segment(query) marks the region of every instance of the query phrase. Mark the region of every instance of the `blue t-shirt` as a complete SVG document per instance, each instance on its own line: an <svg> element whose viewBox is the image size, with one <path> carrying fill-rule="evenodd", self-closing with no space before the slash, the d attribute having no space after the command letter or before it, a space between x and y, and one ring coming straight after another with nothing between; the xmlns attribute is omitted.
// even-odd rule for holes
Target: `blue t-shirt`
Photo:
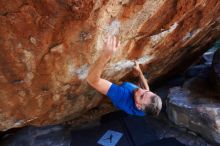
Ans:
<svg viewBox="0 0 220 146"><path fill-rule="evenodd" d="M124 111L129 114L133 115L144 116L145 114L144 112L140 110L136 107L135 102L133 97L134 95L133 90L139 87L133 84L128 82L124 82L123 84L119 85L117 85L113 83L109 89L107 93L107 95L111 100L116 107Z"/></svg>

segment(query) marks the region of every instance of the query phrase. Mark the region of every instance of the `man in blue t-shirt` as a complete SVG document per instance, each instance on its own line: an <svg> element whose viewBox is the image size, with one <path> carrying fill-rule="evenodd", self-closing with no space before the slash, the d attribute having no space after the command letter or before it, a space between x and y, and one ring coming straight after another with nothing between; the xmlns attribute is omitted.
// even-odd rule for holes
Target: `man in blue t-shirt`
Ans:
<svg viewBox="0 0 220 146"><path fill-rule="evenodd" d="M113 54L117 49L120 43L117 41L116 37L112 37L108 36L108 37L105 41L104 48L101 54L94 64L91 66L87 79L88 83L98 91L103 94L108 96L115 106L129 114L133 115L144 116L146 112L148 115L157 116L162 108L162 104L161 100L159 96L150 91L147 81L144 76L140 68L138 63L136 61L134 68L140 79L141 87L139 87L131 83L127 82L122 83L121 85L117 85L109 81L102 78L101 79L101 75L103 71L105 66L112 56Z"/></svg>

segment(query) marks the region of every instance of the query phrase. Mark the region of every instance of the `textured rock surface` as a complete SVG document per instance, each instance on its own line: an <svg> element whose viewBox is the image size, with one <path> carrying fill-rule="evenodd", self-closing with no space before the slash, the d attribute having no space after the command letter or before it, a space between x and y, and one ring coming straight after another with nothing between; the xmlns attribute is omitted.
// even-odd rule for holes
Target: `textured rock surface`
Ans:
<svg viewBox="0 0 220 146"><path fill-rule="evenodd" d="M212 143L215 144L219 145L220 143L220 100L213 99L211 96L206 96L210 93L205 93L204 91L203 93L204 89L202 86L198 86L199 94L196 90L196 93L186 89L176 87L171 89L170 92L168 99L167 111L169 119L179 126L187 128L199 134L205 138ZM193 81L198 83L198 79ZM200 80L200 85L201 85L201 81Z"/></svg>
<svg viewBox="0 0 220 146"><path fill-rule="evenodd" d="M29 145L38 146L70 146L71 141L71 137L70 132L71 129L62 125L52 125L50 126L40 127L36 127L32 126L26 127L17 131L17 132L10 135L9 133L5 139L7 140L1 140L0 144L2 145L0 146L9 146L13 145L20 146L31 146Z"/></svg>
<svg viewBox="0 0 220 146"><path fill-rule="evenodd" d="M212 78L215 90L217 91L219 96L220 96L220 45L217 47L219 47L217 51L215 53L213 58L212 67Z"/></svg>
<svg viewBox="0 0 220 146"><path fill-rule="evenodd" d="M128 74L133 64L131 60L135 59L142 63L149 73L149 80L152 81L170 72L175 68L189 63L207 49L207 46L219 37L220 23L220 0L194 0L190 1L184 0L142 0L138 1L126 0L85 0L81 1L77 0L42 0L38 1L30 0L0 0L0 7L0 102L0 130L6 130L10 128L23 126L27 124L42 125L61 122L78 116L99 104L101 96L94 91L90 89L85 80L89 67L97 57L103 45L103 37L108 32L118 35L122 42L121 48L112 59L107 68L103 76L116 82Z"/></svg>

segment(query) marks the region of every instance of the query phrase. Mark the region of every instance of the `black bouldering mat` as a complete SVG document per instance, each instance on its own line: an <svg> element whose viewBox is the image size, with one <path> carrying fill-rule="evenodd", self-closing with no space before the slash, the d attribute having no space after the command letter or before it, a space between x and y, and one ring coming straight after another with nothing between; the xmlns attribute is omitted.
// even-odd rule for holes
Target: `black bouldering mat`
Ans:
<svg viewBox="0 0 220 146"><path fill-rule="evenodd" d="M112 121L112 119L116 119L119 121L120 121L121 126L122 126L128 135L129 136L129 140L131 141L133 145L138 146L142 145L146 143L152 142L159 139L156 134L153 128L151 128L150 124L148 124L146 117L133 116L125 114L124 112L118 111L119 112L114 112L103 116L101 121L104 124Z"/></svg>
<svg viewBox="0 0 220 146"><path fill-rule="evenodd" d="M73 130L71 133L72 137L71 146L102 146L100 145L109 146L141 146L149 144L150 145L154 144L156 146L155 144L160 143L161 139L160 141L156 134L156 133L153 128L152 129L150 125L145 117L140 117L128 115L123 112L119 111L118 112L114 112L103 116L101 119L100 124L90 128L88 128L77 130ZM163 146L167 141L168 145L170 142L176 144L178 143L181 144L177 141L173 141L173 139L171 140L163 140Z"/></svg>
<svg viewBox="0 0 220 146"><path fill-rule="evenodd" d="M128 135L123 127L122 127L120 122L116 120L114 120L108 123L99 125L92 128L84 129L80 130L72 131L72 139L71 146L94 146L107 145L109 146L114 145L129 146L133 146Z"/></svg>
<svg viewBox="0 0 220 146"><path fill-rule="evenodd" d="M115 113L108 114L101 119L101 124L91 128L84 129L72 131L71 136L72 134L72 139L71 146L98 146L102 145L111 146L117 145L118 146L133 146L132 142L128 133L127 132L126 127L122 124L120 119L126 116L126 114L122 112L113 112Z"/></svg>
<svg viewBox="0 0 220 146"><path fill-rule="evenodd" d="M174 138L165 138L167 139L158 140L154 142L145 144L141 146L185 146L185 145L181 143Z"/></svg>

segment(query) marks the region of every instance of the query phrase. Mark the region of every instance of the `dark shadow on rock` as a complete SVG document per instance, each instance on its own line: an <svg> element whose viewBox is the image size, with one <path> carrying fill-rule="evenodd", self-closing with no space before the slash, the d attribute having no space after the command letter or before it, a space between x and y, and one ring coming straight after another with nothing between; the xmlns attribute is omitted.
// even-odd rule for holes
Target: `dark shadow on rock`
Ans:
<svg viewBox="0 0 220 146"><path fill-rule="evenodd" d="M37 127L31 126L25 127L16 132L16 134L12 136L9 136L4 139L1 140L0 145L3 146L66 146L70 145L70 140L71 142L70 136L70 132L68 128L62 125L50 125L52 126Z"/></svg>

